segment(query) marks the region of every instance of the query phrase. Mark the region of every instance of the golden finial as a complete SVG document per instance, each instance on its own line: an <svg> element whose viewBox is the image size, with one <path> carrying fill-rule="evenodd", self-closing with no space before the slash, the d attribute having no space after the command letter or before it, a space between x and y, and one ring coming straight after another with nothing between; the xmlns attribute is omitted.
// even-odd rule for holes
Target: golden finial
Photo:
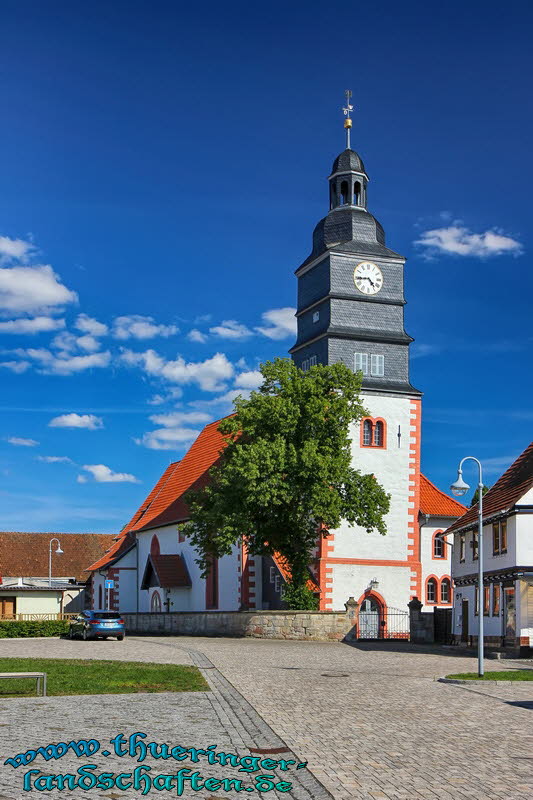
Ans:
<svg viewBox="0 0 533 800"><path fill-rule="evenodd" d="M346 105L343 109L343 113L346 118L344 121L344 127L346 131L346 145L347 149L350 149L350 130L352 127L352 120L350 115L353 110L353 106L350 102L352 95L352 90L345 90L346 101Z"/></svg>

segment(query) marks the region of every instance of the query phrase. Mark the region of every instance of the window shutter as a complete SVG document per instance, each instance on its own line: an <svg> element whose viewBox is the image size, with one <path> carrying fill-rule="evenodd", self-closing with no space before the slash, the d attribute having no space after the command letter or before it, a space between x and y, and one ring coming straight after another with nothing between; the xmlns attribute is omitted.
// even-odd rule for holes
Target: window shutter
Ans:
<svg viewBox="0 0 533 800"><path fill-rule="evenodd" d="M384 375L384 355L372 354L371 357L371 375L380 377Z"/></svg>
<svg viewBox="0 0 533 800"><path fill-rule="evenodd" d="M363 375L368 375L368 355L364 353L354 353L354 372L362 371Z"/></svg>

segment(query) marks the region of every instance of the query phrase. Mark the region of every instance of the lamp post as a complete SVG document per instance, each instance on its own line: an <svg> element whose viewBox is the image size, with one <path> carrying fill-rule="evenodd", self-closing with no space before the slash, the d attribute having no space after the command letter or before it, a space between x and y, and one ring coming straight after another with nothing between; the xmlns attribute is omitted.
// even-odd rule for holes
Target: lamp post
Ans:
<svg viewBox="0 0 533 800"><path fill-rule="evenodd" d="M479 625L478 630L478 676L483 678L484 672L484 614L483 601L484 597L483 586L483 496L482 465L478 459L470 456L461 459L458 469L458 474L456 482L451 485L450 489L455 496L463 496L471 487L462 479L462 466L465 461L470 460L474 461L478 466L479 477L478 488L479 497L478 500L478 621Z"/></svg>
<svg viewBox="0 0 533 800"><path fill-rule="evenodd" d="M49 543L49 586L51 589L52 583L52 544L55 540L57 543L57 548L55 551L56 554L63 554L64 551L61 548L59 540L57 537L53 537Z"/></svg>

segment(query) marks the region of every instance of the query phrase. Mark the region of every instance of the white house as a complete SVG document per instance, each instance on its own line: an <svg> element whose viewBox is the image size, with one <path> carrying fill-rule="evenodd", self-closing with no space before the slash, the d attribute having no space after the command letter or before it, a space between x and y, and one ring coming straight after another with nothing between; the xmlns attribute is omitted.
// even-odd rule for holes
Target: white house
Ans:
<svg viewBox="0 0 533 800"><path fill-rule="evenodd" d="M484 620L484 639L487 644L516 651L529 652L533 644L533 442L483 497L483 559L484 581L481 603ZM453 534L452 576L455 584L454 617L453 630L456 641L472 643L477 641L479 628L478 569L478 508L477 503L447 529L446 534Z"/></svg>

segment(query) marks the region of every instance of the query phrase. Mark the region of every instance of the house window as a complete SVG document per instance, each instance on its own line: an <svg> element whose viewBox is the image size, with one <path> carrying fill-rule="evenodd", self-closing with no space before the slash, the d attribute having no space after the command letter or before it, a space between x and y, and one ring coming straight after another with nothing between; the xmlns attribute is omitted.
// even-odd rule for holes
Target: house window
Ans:
<svg viewBox="0 0 533 800"><path fill-rule="evenodd" d="M373 427L371 419L365 419L363 423L363 446L371 446L373 438Z"/></svg>
<svg viewBox="0 0 533 800"><path fill-rule="evenodd" d="M440 595L440 603L447 604L451 602L451 584L449 578L443 578L441 582Z"/></svg>
<svg viewBox="0 0 533 800"><path fill-rule="evenodd" d="M209 571L206 578L206 609L217 609L219 604L218 601L218 559L214 558L211 558L209 567Z"/></svg>
<svg viewBox="0 0 533 800"><path fill-rule="evenodd" d="M459 541L459 554L460 562L464 562L465 561L466 551L466 538L465 534L460 534Z"/></svg>
<svg viewBox="0 0 533 800"><path fill-rule="evenodd" d="M492 616L500 616L500 598L501 588L499 584L494 584L493 587L492 610Z"/></svg>
<svg viewBox="0 0 533 800"><path fill-rule="evenodd" d="M307 371L313 366L317 365L317 355L313 355L308 358L309 359L304 359L302 362L301 368L303 371Z"/></svg>
<svg viewBox="0 0 533 800"><path fill-rule="evenodd" d="M276 571L275 567L271 566L270 569L270 582L271 584L274 583L275 579Z"/></svg>
<svg viewBox="0 0 533 800"><path fill-rule="evenodd" d="M488 616L490 612L490 586L485 586L483 592L483 612L484 616Z"/></svg>
<svg viewBox="0 0 533 800"><path fill-rule="evenodd" d="M371 375L377 377L384 377L384 355L376 355L372 354L371 357Z"/></svg>
<svg viewBox="0 0 533 800"><path fill-rule="evenodd" d="M341 204L346 204L349 202L348 193L348 184L345 180L341 184Z"/></svg>
<svg viewBox="0 0 533 800"><path fill-rule="evenodd" d="M280 593L281 585L281 578L279 574L275 574L274 588L276 593Z"/></svg>
<svg viewBox="0 0 533 800"><path fill-rule="evenodd" d="M381 421L376 421L374 429L374 445L377 447L383 447L384 443L384 423Z"/></svg>
<svg viewBox="0 0 533 800"><path fill-rule="evenodd" d="M426 590L426 602L429 604L435 604L437 601L437 581L435 578L431 578L427 581Z"/></svg>
<svg viewBox="0 0 533 800"><path fill-rule="evenodd" d="M478 558L478 534L475 530L472 534L472 544L473 556L473 560L477 560Z"/></svg>
<svg viewBox="0 0 533 800"><path fill-rule="evenodd" d="M361 186L360 182L356 181L354 184L354 204L356 205L360 205L361 193Z"/></svg>
<svg viewBox="0 0 533 800"><path fill-rule="evenodd" d="M182 543L185 542L186 538L185 534L180 526L178 526L178 543Z"/></svg>
<svg viewBox="0 0 533 800"><path fill-rule="evenodd" d="M507 553L507 520L502 520L500 523L500 551L502 554Z"/></svg>
<svg viewBox="0 0 533 800"><path fill-rule="evenodd" d="M362 372L364 377L369 374L368 369L368 354L364 353L354 353L354 372Z"/></svg>
<svg viewBox="0 0 533 800"><path fill-rule="evenodd" d="M501 551L500 538L500 526L498 522L494 522L493 525L493 555L499 555Z"/></svg>
<svg viewBox="0 0 533 800"><path fill-rule="evenodd" d="M151 540L150 549L150 555L155 556L161 555L160 554L160 546L158 538L156 534L154 534Z"/></svg>
<svg viewBox="0 0 533 800"><path fill-rule="evenodd" d="M442 531L438 531L434 533L433 542L433 558L438 559L445 558L445 543L442 537Z"/></svg>
<svg viewBox="0 0 533 800"><path fill-rule="evenodd" d="M312 321L313 319L313 323L317 323L319 321L320 317L320 313L319 311L315 311L313 314Z"/></svg>

